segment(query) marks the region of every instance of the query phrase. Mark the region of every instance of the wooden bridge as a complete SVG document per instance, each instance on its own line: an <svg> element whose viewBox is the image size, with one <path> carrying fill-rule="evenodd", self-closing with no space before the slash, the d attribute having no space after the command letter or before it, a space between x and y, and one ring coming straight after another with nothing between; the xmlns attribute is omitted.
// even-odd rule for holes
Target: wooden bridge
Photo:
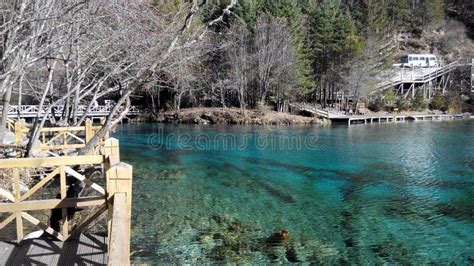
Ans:
<svg viewBox="0 0 474 266"><path fill-rule="evenodd" d="M301 103L290 103L289 106L295 110L298 110L313 114L323 118L330 119L339 119L346 118L347 116L344 112L329 108L324 109L319 107L315 104Z"/></svg>
<svg viewBox="0 0 474 266"><path fill-rule="evenodd" d="M474 97L474 59L470 62L454 62L444 66L432 68L401 68L393 75L383 82L376 84L376 90L372 93L382 92L389 89L395 89L397 94L402 95L406 98L410 96L414 99L416 90L421 90L425 98L431 99L437 89L445 93L453 71L461 67L471 67L471 96ZM348 124L362 122L367 123L367 121L389 122L394 121L396 122L408 120L430 120L453 119L465 116L461 116L424 114L420 117L416 117L409 115L356 115L341 111L334 108L323 108L317 104L299 103L289 103L291 109L306 112L324 118L336 121L348 121ZM354 96L347 96L348 99Z"/></svg>
<svg viewBox="0 0 474 266"><path fill-rule="evenodd" d="M328 119L334 122L340 122L347 123L349 126L355 124L364 124L397 122L414 121L424 121L428 120L432 121L439 120L448 120L469 118L469 114L459 114L455 115L438 113L428 113L424 114L414 113L404 113L368 114L362 115L348 114L344 112L336 110L330 108L322 109L315 105L299 103L291 103L290 105L293 109L303 111L324 118Z"/></svg>
<svg viewBox="0 0 474 266"><path fill-rule="evenodd" d="M455 115L447 114L402 114L381 114L363 115L359 115L349 116L344 119L349 126L356 124L362 124L385 123L393 123L409 121L438 121L445 120L464 119L469 118L469 114L459 114Z"/></svg>
<svg viewBox="0 0 474 266"><path fill-rule="evenodd" d="M10 176L12 180L4 180L8 187L0 187L0 199L4 199L0 206L0 243L0 265L62 264L93 264L126 265L130 264L130 238L132 183L132 167L120 161L118 139L108 138L101 142L91 154L80 156L59 156L58 150L68 149L73 150L82 147L100 126L86 126L71 128L46 128L40 148L44 150L49 149L56 157L0 159L0 171ZM22 177L40 173L41 178L35 185L26 191L21 188ZM70 195L70 189L77 182L83 182L86 187L82 196L74 197ZM102 221L107 229L101 234L84 233L91 225ZM35 227L39 228L42 236L37 239L23 240L26 234L33 231ZM44 220L48 213L55 214L61 222L55 226ZM100 172L103 179L93 180L89 178L87 169L93 169ZM25 128L19 125L19 121L13 127L17 134L24 134ZM12 232L16 233L16 241L4 241ZM81 215L71 215L76 211L82 211ZM85 209L89 210L88 215L82 215Z"/></svg>
<svg viewBox="0 0 474 266"><path fill-rule="evenodd" d="M8 113L8 117L17 119L32 118L36 117L39 113L39 117L43 117L47 110L49 106L43 106L40 111L40 107L37 105L23 105L19 106L15 105L10 105ZM91 107L88 111L88 107L84 105L79 105L75 111L77 116L82 116L86 111L88 117L107 117L112 110L113 106L99 106ZM64 112L64 106L54 106L50 113L51 116L60 117ZM140 112L139 108L135 106L131 106L128 112L128 115L138 115ZM122 111L124 107L120 107L119 112ZM0 111L1 113L3 108L0 105Z"/></svg>

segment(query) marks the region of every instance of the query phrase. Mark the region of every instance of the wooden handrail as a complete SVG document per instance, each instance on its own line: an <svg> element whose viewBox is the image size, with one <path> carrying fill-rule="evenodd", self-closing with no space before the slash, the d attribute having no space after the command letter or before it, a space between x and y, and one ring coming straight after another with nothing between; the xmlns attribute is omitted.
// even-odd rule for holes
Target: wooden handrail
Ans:
<svg viewBox="0 0 474 266"><path fill-rule="evenodd" d="M11 202L0 204L0 213L11 213L4 221L0 221L0 230L12 222L16 220L17 240L21 241L24 235L23 228L23 220L27 220L59 240L64 241L79 234L106 211L108 211L107 223L108 231L109 265L128 265L130 261L131 208L132 200L132 166L120 162L119 149L119 144L118 140L112 138L105 140L100 155L57 157L9 159L0 160L0 169L8 169L12 171L13 193L0 187L0 195ZM32 168L53 168L50 173L27 192L22 194L20 190L20 170ZM67 198L67 176L78 179L103 196L97 196L81 198ZM78 173L71 167L77 165L102 165L105 170L105 189ZM55 230L32 216L27 212L41 210L51 210L60 208L62 212L62 225L59 231ZM102 206L93 214L71 231L69 230L67 208L82 208L91 206ZM28 198L48 183L55 178L59 178L60 199L27 200Z"/></svg>
<svg viewBox="0 0 474 266"><path fill-rule="evenodd" d="M54 156L60 157L56 150L64 150L65 155L68 150L74 150L82 148L93 138L102 127L105 121L101 120L101 126L94 126L91 119L86 119L84 126L70 127L62 127L42 128L40 131L39 146L36 148L42 151L47 152ZM15 144L20 146L25 138L30 129L23 119L14 123L14 130L16 142ZM108 134L104 139L104 140L108 138ZM99 144L104 144L102 140ZM22 157L19 153L17 157Z"/></svg>
<svg viewBox="0 0 474 266"><path fill-rule="evenodd" d="M4 159L0 160L0 169L17 168L26 168L49 167L65 166L84 165L101 164L105 162L104 156L100 155L92 155L88 156L79 156L57 157L35 158Z"/></svg>
<svg viewBox="0 0 474 266"><path fill-rule="evenodd" d="M128 240L128 243L124 243L123 239L130 239L130 218L128 213L127 198L127 193L115 193L113 197L113 203L112 222L111 233L109 237L109 258L108 265L126 265L130 264L130 245Z"/></svg>
<svg viewBox="0 0 474 266"><path fill-rule="evenodd" d="M59 127L47 128L43 128L42 127L41 132L61 132L70 131L68 132L75 131L84 131L86 130L86 126L79 126L77 127ZM103 126L92 126L93 129L96 130L100 129Z"/></svg>

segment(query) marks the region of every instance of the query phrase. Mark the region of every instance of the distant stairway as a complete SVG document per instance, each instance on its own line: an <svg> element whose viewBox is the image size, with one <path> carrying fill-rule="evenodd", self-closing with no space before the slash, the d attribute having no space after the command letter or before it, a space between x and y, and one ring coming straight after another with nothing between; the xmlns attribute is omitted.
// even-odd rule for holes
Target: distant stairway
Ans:
<svg viewBox="0 0 474 266"><path fill-rule="evenodd" d="M376 91L384 91L387 89L399 86L405 84L425 84L439 78L441 78L445 75L450 73L456 69L459 65L457 61L441 67L431 68L401 68L399 72L394 76L388 80L376 84Z"/></svg>

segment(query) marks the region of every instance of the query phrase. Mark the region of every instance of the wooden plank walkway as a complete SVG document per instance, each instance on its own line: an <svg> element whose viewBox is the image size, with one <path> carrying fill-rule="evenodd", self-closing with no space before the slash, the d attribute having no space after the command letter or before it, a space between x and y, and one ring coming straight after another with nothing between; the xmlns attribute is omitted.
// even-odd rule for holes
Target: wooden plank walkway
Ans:
<svg viewBox="0 0 474 266"><path fill-rule="evenodd" d="M356 123L363 124L381 123L398 122L404 122L409 120L412 121L439 121L443 120L466 119L470 118L468 114L458 114L454 115L448 114L407 114L403 115L401 114L379 115L373 114L375 115L359 115L349 116L345 118L339 120L347 121L349 126Z"/></svg>
<svg viewBox="0 0 474 266"><path fill-rule="evenodd" d="M79 239L70 240L65 242L55 240L49 237L37 239L25 240L18 244L11 242L0 242L0 265L12 266L21 265L107 265L108 261L107 256L107 237L95 234L82 234Z"/></svg>

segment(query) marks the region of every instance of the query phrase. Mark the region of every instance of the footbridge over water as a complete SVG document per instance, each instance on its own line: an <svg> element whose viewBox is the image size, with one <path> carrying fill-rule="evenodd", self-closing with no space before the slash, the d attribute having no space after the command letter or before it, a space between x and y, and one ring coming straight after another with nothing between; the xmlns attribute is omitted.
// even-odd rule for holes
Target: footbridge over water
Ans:
<svg viewBox="0 0 474 266"><path fill-rule="evenodd" d="M452 115L453 114L435 113L393 113L379 113L355 114L337 110L330 108L323 109L314 104L300 103L291 103L290 106L294 110L306 112L314 115L318 117L327 119L333 122L338 122L347 123L349 126L355 124L381 123L415 121L435 121L444 120L467 119L471 116L468 113Z"/></svg>
<svg viewBox="0 0 474 266"><path fill-rule="evenodd" d="M18 119L35 118L39 113L39 117L43 117L47 112L48 106L44 106L41 108L37 105L12 105L9 107L8 116L10 118ZM96 118L107 117L114 107L109 105L107 106L104 105L94 106L88 109L88 106L83 105L79 105L74 112L78 116L82 116L87 112L87 117ZM50 116L59 117L63 115L64 111L64 106L54 106L49 114ZM139 108L135 106L131 106L128 111L128 115L134 116L139 114L140 112ZM119 112L123 111L125 107L120 107ZM0 105L0 111L1 113L3 108ZM75 110L70 110L71 113Z"/></svg>
<svg viewBox="0 0 474 266"><path fill-rule="evenodd" d="M347 116L344 112L329 108L322 108L318 107L318 105L306 103L289 103L290 107L295 110L303 111L317 116L320 117L328 119L342 119L347 118Z"/></svg>

